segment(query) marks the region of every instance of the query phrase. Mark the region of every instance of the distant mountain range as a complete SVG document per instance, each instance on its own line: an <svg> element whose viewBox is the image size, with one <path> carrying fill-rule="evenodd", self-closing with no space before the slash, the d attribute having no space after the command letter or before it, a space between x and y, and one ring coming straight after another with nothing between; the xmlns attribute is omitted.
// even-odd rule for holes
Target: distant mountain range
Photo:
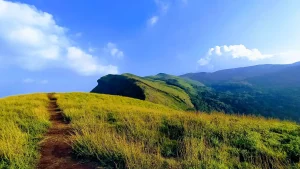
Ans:
<svg viewBox="0 0 300 169"><path fill-rule="evenodd" d="M291 120L300 121L300 62L284 65L261 65L239 68L222 70L211 73L204 72L196 73L190 73L179 76L174 76L161 73L155 76L139 77L131 74L115 75L107 75L98 80L98 85L90 92L97 93L101 93L126 96L161 104L177 109L196 111L206 111L204 112L221 111L227 113L252 114Z"/></svg>
<svg viewBox="0 0 300 169"><path fill-rule="evenodd" d="M219 83L229 81L237 81L246 80L255 81L256 77L257 78L269 77L267 79L270 77L277 76L278 72L282 75L278 79L285 78L289 78L285 80L291 81L289 80L299 80L300 78L297 79L296 77L292 78L291 76L287 76L289 72L293 73L294 76L298 69L299 71L300 62L298 62L293 64L279 65L265 64L267 65L259 65L247 67L238 68L222 70L211 73L204 72L196 73L190 73L183 75L179 76L182 77L189 78L195 80L200 81L203 83L208 84ZM288 83L290 82L285 82Z"/></svg>

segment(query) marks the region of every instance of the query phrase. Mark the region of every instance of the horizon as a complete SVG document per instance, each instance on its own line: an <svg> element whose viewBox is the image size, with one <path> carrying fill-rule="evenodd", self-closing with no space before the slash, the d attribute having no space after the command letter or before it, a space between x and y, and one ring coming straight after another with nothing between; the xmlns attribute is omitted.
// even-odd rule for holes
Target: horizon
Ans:
<svg viewBox="0 0 300 169"><path fill-rule="evenodd" d="M64 1L64 3L57 1L32 0L8 1L0 0L0 66L1 86L0 97L20 94L42 92L67 92L71 91L88 92L96 85L99 78L108 74L121 74L127 72L140 76L154 75L161 73L176 75L182 75L186 73L207 72L215 72L220 70L252 66L264 64L292 64L300 61L300 38L299 23L295 22L300 16L300 1L293 0L289 3L268 1L238 1L230 3L220 1L172 0L152 0L142 1L132 0L128 3L123 1L92 1L84 2Z"/></svg>
<svg viewBox="0 0 300 169"><path fill-rule="evenodd" d="M211 72L191 72L183 74L177 75L170 74L164 73L163 72L151 75L142 76L140 77L154 76L159 74L163 74L175 76L180 76L189 74L204 73L215 73L220 71L224 71L233 69L237 69L251 67L259 66L270 65L292 65L300 63L300 62L295 62L291 64L263 64L248 66L244 67L240 67L224 69ZM88 91L59 91L59 92L48 90L50 91L38 91L34 92L20 93L16 93L11 95L1 96L0 94L0 98L4 98L12 96L16 96L32 94L45 93L66 93L71 92L78 93L76 92L82 93L91 92L91 90L98 84L97 81L97 80L101 78L101 77L97 79L96 82L95 86L90 90ZM125 74L129 74L136 75L129 72L125 72L118 75ZM109 75L115 75L113 74L106 74Z"/></svg>

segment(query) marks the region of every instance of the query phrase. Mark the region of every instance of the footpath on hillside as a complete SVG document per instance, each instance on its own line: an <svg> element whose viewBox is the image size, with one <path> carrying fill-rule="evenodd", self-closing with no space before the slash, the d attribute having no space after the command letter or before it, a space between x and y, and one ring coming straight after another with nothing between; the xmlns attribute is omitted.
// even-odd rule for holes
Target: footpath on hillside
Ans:
<svg viewBox="0 0 300 169"><path fill-rule="evenodd" d="M72 130L70 125L64 121L62 111L57 104L57 100L51 92L48 96L49 100L49 105L48 110L51 115L50 120L52 124L45 136L44 140L41 143L41 148L40 152L41 154L41 158L37 167L39 169L92 169L96 168L94 164L89 163L85 163L79 160L78 161L72 158L71 135Z"/></svg>

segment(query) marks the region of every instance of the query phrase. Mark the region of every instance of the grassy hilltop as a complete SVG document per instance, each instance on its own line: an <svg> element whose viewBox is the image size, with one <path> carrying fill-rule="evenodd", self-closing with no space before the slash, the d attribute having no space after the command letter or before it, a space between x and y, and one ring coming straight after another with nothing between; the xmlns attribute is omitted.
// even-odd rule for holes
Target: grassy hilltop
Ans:
<svg viewBox="0 0 300 169"><path fill-rule="evenodd" d="M65 120L69 122L74 130L72 137L74 157L81 158L87 158L106 168L300 168L300 126L292 122L267 119L261 117L230 115L219 113L208 114L204 113L198 114L176 110L165 106L149 102L125 97L99 94L76 93L55 94L58 104L64 113ZM46 111L47 103L46 94L38 94L4 98L0 100L0 164L1 168L34 168L39 157L37 149L38 142L49 125L49 116Z"/></svg>
<svg viewBox="0 0 300 169"><path fill-rule="evenodd" d="M90 92L94 93L98 93L118 95L126 96L148 101L160 104L165 105L174 109L181 110L194 110L194 105L193 105L189 96L184 90L176 86L168 84L164 81L148 78L144 78L140 77L130 74L124 74L122 75L109 75L105 76L98 80L98 85Z"/></svg>

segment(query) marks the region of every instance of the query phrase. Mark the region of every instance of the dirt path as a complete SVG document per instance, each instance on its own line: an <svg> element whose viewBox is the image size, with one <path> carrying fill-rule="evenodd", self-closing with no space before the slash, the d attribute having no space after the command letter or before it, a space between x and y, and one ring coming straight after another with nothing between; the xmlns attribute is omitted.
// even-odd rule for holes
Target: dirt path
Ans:
<svg viewBox="0 0 300 169"><path fill-rule="evenodd" d="M70 125L64 122L62 112L59 108L57 104L57 100L52 93L47 95L50 101L48 109L51 116L50 120L52 124L51 128L48 131L44 139L41 144L41 158L38 165L37 169L92 169L97 168L92 164L85 163L72 159L72 149L71 145L70 136L71 130Z"/></svg>

